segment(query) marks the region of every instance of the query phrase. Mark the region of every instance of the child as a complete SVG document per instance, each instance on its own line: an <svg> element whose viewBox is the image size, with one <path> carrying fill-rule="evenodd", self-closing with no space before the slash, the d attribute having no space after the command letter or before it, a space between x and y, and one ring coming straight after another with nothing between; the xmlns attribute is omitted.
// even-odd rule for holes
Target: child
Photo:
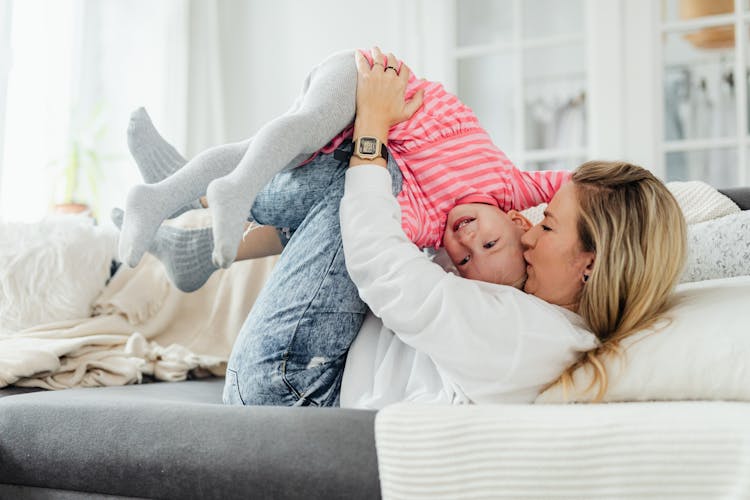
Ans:
<svg viewBox="0 0 750 500"><path fill-rule="evenodd" d="M408 81L406 100L422 100L422 105L411 118L390 128L388 149L403 179L402 189L398 193L404 232L420 247L439 247L443 244L460 273L467 277L517 286L523 283L520 245L513 236L498 237L512 231L517 210L547 202L570 174L562 171L524 172L518 170L492 142L471 110L437 83L417 79L403 66ZM357 72L353 55L351 51L332 55L315 68L306 79L302 94L289 112L265 125L254 137L243 142L216 147L204 152L156 184L136 186L128 195L120 242L120 256L129 266L135 266L144 252L153 247L153 240L163 220L195 205L186 205L206 192L213 218L213 242L212 259L215 266L227 267L235 257L246 219L257 195L276 173L307 163L304 168L315 168L317 155L332 153L351 137L354 112ZM147 143L131 147L146 157L161 147ZM387 64L384 70L399 73L403 67ZM361 53L372 66L373 60L369 54ZM165 157L174 162L173 148Z"/></svg>
<svg viewBox="0 0 750 500"><path fill-rule="evenodd" d="M457 204L448 214L442 242L454 268L462 277L522 288L525 278L525 263L520 242L523 217L515 209L505 213L494 205L481 203ZM343 170L347 166L330 160L330 154L320 154L303 168L278 174L259 195L252 211L265 222L284 224L278 229L280 241L285 244L310 207L329 186L326 180L334 178L336 169ZM211 260L213 237L211 228L186 229L172 226L160 226L148 250L163 263L170 280L177 288L186 293L199 289L218 268ZM154 182L169 174L158 170L169 164L175 171L187 162L159 134L142 108L132 114L128 135L132 153L145 179ZM241 241L238 259L269 255L256 247L259 237L268 240L269 236L254 231L251 238ZM122 224L123 210L113 209L112 219L119 228ZM391 161L389 170L397 179L393 184L400 185L400 174ZM147 144L151 156L145 156L137 144ZM289 217L289 206L296 206L296 215ZM275 213L286 209L287 215ZM175 159L171 165L167 158Z"/></svg>

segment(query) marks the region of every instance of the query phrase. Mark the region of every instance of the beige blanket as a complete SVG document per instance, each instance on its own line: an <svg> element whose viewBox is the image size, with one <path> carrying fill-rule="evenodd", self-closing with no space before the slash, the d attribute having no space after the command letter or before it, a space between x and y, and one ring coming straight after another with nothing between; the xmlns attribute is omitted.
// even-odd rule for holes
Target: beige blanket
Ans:
<svg viewBox="0 0 750 500"><path fill-rule="evenodd" d="M52 389L133 384L141 382L143 375L153 375L156 379L170 381L185 380L190 371L194 376L224 375L228 356L236 336L275 262L275 257L234 263L229 270L218 270L200 290L186 295L170 285L161 263L147 254L136 269L121 268L95 303L93 317L38 326L9 336L0 336L0 388L10 384Z"/></svg>

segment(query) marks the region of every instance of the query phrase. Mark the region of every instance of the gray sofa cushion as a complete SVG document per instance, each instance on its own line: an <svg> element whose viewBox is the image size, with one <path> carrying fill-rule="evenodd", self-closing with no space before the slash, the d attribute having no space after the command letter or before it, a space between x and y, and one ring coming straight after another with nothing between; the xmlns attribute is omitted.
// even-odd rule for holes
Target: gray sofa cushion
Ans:
<svg viewBox="0 0 750 500"><path fill-rule="evenodd" d="M42 389L32 388L17 387L13 386L9 386L4 388L0 389L0 398L26 393L42 391Z"/></svg>
<svg viewBox="0 0 750 500"><path fill-rule="evenodd" d="M172 498L380 498L374 435L374 411L336 409L269 407L232 407L221 405L222 378L208 380L18 394L0 398L0 483L136 497Z"/></svg>

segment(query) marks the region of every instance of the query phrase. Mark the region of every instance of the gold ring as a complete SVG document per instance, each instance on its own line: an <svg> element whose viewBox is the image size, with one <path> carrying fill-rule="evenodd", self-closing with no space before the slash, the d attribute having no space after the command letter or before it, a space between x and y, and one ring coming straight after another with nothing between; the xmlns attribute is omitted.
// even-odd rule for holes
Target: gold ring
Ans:
<svg viewBox="0 0 750 500"><path fill-rule="evenodd" d="M395 71L397 75L399 74L397 68L389 65L390 66L385 67L384 71L388 71L386 70L391 69Z"/></svg>
<svg viewBox="0 0 750 500"><path fill-rule="evenodd" d="M372 65L379 65L384 67L385 66L381 63L376 61L372 63L374 64Z"/></svg>

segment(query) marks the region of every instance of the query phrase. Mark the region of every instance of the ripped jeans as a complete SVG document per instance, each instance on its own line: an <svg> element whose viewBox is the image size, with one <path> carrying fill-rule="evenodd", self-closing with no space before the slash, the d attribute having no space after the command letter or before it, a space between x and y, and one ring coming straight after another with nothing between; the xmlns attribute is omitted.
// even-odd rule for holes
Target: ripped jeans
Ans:
<svg viewBox="0 0 750 500"><path fill-rule="evenodd" d="M340 389L347 353L363 322L367 310L346 270L339 223L339 205L344 189L344 180L348 162L336 160L333 155L321 153L311 162L301 167L279 173L257 197L251 212L252 218L260 224L282 228L280 235L285 247L269 278L242 327L233 347L228 363L223 399L224 404L299 406L338 406ZM393 180L393 195L400 193L402 180L400 171L391 157L387 165Z"/></svg>

